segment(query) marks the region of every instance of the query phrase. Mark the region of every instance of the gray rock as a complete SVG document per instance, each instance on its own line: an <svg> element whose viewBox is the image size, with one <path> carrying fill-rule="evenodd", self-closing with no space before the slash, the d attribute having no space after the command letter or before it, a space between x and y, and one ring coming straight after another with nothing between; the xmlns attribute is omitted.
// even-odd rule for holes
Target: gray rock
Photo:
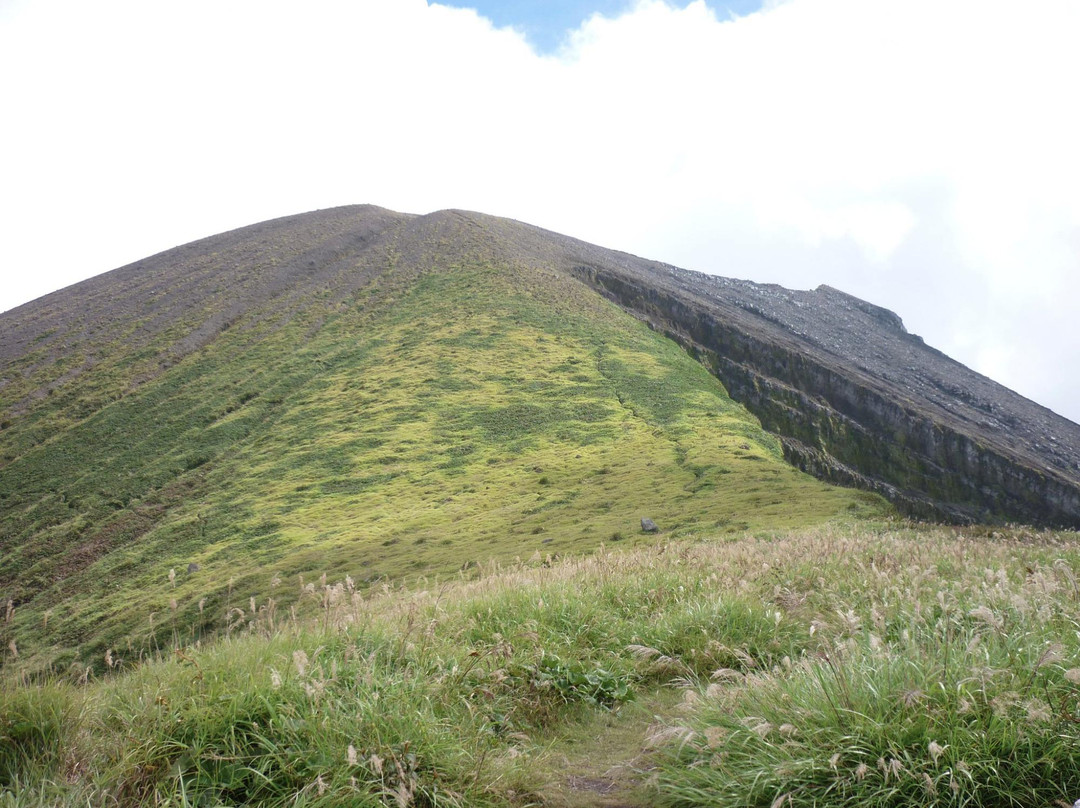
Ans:
<svg viewBox="0 0 1080 808"><path fill-rule="evenodd" d="M948 358L908 332L897 314L826 286L808 292L687 271L660 264L602 257L598 250L590 260L573 265L572 273L599 293L676 341L718 375L732 399L742 404L778 435L787 462L833 483L874 491L890 499L908 517L958 523L1009 522L1080 529L1080 426Z"/></svg>
<svg viewBox="0 0 1080 808"><path fill-rule="evenodd" d="M641 520L641 528L643 532L650 533L655 533L659 532L659 528L652 519L643 517Z"/></svg>
<svg viewBox="0 0 1080 808"><path fill-rule="evenodd" d="M200 570L200 565L192 561L187 567L187 573L192 574Z"/></svg>

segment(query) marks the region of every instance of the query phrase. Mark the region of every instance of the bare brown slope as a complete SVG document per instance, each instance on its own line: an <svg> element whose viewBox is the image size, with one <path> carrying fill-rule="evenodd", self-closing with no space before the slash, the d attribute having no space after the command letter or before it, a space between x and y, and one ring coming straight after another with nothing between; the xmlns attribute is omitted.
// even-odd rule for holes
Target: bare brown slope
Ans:
<svg viewBox="0 0 1080 808"><path fill-rule="evenodd" d="M153 378L160 369L208 343L218 333L273 300L277 313L287 317L300 302L321 287L333 289L334 297L345 298L365 281L355 257L385 230L403 224L413 217L370 206L350 206L263 222L180 246L58 291L0 315L0 366L8 371L13 363L33 354L35 361L20 368L22 379L34 378L39 370L64 364L62 360L77 352L83 360L62 374L42 373L39 385L16 385L9 371L0 382L0 403L10 414L22 414L33 402L96 366L105 352L115 357L116 351L136 355L153 344L158 367L147 366L138 380ZM23 397L12 398L10 387L26 387Z"/></svg>
<svg viewBox="0 0 1080 808"><path fill-rule="evenodd" d="M989 520L1080 527L1080 427L955 362L908 333L897 315L827 287L805 292L694 273L589 244L511 220L456 210L415 217L359 205L275 220L184 246L62 291L0 316L0 362L14 363L36 353L36 367L20 369L24 377L44 380L18 402L0 388L0 406L17 416L31 400L94 366L94 355L58 362L73 353L72 344L115 344L120 332L124 351L166 336L169 351L155 353L159 364L199 348L232 323L251 328L252 317L282 316L320 296L341 302L381 272L412 273L460 261L496 261L582 281L695 352L766 427L781 435L789 460L828 479L880 491L913 514L960 521Z"/></svg>

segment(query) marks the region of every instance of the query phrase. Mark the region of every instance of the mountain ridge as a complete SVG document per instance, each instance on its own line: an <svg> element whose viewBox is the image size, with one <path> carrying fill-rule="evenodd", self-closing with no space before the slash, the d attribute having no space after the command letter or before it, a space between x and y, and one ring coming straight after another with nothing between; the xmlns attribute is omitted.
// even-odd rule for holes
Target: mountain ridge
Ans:
<svg viewBox="0 0 1080 808"><path fill-rule="evenodd" d="M177 247L24 305L0 317L0 361L8 361L63 326L64 313L77 298L89 319L116 308L116 283L131 292L122 316L137 317L162 270L207 250L237 263L228 278L199 269L189 284L188 300L200 300L210 285L233 296L232 302L190 328L161 361L163 366L200 348L249 309L272 300L287 311L324 286L339 304L388 268L429 267L469 251L541 271L557 271L581 280L699 356L770 429L783 437L789 461L823 478L883 493L912 515L955 521L1017 521L1056 526L1080 526L1080 427L961 365L907 332L897 314L825 285L806 292L697 273L597 246L513 220L453 209L423 215L401 214L373 206L348 206L271 220ZM176 292L154 308L156 320L144 321L134 339L163 333L182 320L184 294ZM95 365L89 358L48 383L54 387ZM274 262L253 287L243 286L261 260ZM724 324L734 324L720 344L710 344ZM857 403L871 391L876 402L869 409ZM295 247L295 233L318 231ZM6 408L16 416L25 409L21 401ZM51 388L42 386L28 394L39 399ZM150 379L161 369L147 368L144 372ZM885 452L881 463L871 455Z"/></svg>

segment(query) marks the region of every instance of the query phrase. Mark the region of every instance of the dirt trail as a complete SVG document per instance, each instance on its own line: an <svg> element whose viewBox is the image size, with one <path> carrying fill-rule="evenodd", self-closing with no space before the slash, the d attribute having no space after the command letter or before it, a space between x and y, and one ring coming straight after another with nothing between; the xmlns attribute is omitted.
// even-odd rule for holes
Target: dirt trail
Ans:
<svg viewBox="0 0 1080 808"><path fill-rule="evenodd" d="M614 712L600 714L552 742L545 756L544 768L550 775L540 794L545 808L647 808L655 804L647 789L648 770L652 766L646 741L650 727L671 715L682 698L678 691L666 690L644 695Z"/></svg>

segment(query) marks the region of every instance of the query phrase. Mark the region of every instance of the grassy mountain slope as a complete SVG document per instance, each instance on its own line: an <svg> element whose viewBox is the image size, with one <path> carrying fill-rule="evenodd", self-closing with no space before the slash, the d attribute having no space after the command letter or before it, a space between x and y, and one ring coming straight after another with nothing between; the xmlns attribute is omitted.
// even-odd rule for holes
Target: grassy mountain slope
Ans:
<svg viewBox="0 0 1080 808"><path fill-rule="evenodd" d="M358 582L452 573L492 559L588 552L603 543L653 541L638 529L641 516L653 517L668 536L806 525L885 510L877 497L828 486L784 465L779 446L705 369L672 344L568 276L510 256L489 233L444 214L412 218L362 208L351 225L340 214L313 237L290 218L290 230L255 230L150 264L116 287L119 313L148 305L146 322L104 317L85 329L94 359L81 373L48 382L45 355L25 354L5 368L8 426L0 435L0 596L15 608L1 628L8 667L102 666L107 650L129 658L200 639L211 628L252 620L251 597L272 587L277 610L295 601L297 587L271 585L292 575L350 577ZM149 282L162 303L156 310L140 298Z"/></svg>

